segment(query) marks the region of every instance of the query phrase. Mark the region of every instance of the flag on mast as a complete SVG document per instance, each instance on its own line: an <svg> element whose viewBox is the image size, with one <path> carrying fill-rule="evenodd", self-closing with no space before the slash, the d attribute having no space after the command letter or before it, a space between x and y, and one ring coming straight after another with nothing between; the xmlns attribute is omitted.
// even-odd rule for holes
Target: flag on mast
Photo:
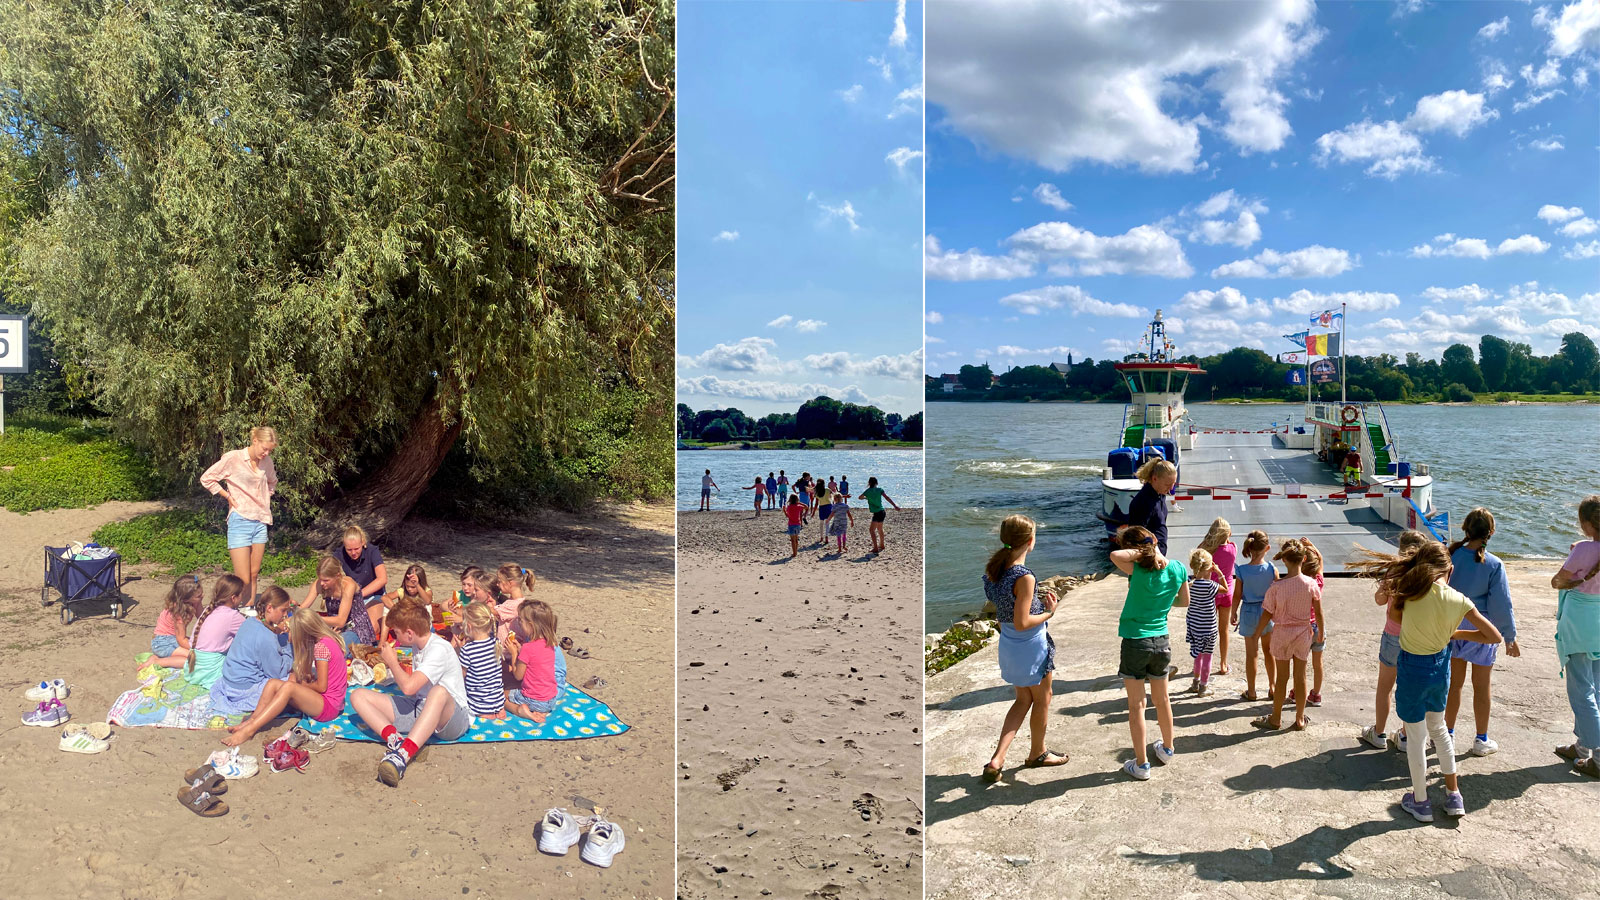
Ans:
<svg viewBox="0 0 1600 900"><path fill-rule="evenodd" d="M1337 320L1342 328L1343 320L1343 313L1329 309L1318 313L1314 313L1310 315L1309 320L1311 325L1327 328L1331 328Z"/></svg>
<svg viewBox="0 0 1600 900"><path fill-rule="evenodd" d="M1321 356L1335 356L1340 355L1340 347L1341 343L1339 334L1327 333L1328 334L1310 335L1305 338L1304 346L1310 355Z"/></svg>

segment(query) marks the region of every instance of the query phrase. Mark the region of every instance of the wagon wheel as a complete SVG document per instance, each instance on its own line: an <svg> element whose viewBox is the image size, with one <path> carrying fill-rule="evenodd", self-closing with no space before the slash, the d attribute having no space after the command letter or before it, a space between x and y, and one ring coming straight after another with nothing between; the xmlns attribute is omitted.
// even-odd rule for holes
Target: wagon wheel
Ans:
<svg viewBox="0 0 1600 900"><path fill-rule="evenodd" d="M42 607L47 607L50 605L49 592L51 587L47 584L41 588L40 602Z"/></svg>
<svg viewBox="0 0 1600 900"><path fill-rule="evenodd" d="M63 604L61 611L61 620L63 625L67 625L71 623L73 616L69 605Z"/></svg>

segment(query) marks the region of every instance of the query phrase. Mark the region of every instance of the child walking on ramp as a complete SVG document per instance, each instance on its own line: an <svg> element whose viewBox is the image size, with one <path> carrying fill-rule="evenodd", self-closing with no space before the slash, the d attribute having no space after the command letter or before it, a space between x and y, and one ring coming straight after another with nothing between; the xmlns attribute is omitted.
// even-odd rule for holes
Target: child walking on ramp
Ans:
<svg viewBox="0 0 1600 900"><path fill-rule="evenodd" d="M1129 706L1129 725L1135 757L1124 764L1123 771L1140 782L1152 777L1145 744L1146 726L1144 719L1145 681L1149 681L1151 698L1156 709L1161 739L1148 745L1149 754L1166 766L1175 758L1173 717L1168 689L1171 656L1167 620L1171 607L1190 605L1189 573L1183 564L1160 553L1155 535L1143 527L1131 526L1121 533L1120 549L1112 551L1109 558L1118 569L1129 576L1129 586L1118 629L1121 645L1119 675L1123 678Z"/></svg>
<svg viewBox="0 0 1600 900"><path fill-rule="evenodd" d="M1211 696L1213 692L1209 684L1213 654L1219 633L1216 599L1220 586L1214 579L1219 577L1211 555L1204 549L1196 549L1190 556L1191 579L1189 583L1190 601L1186 616L1186 638L1194 664L1194 675L1189 691L1201 697Z"/></svg>

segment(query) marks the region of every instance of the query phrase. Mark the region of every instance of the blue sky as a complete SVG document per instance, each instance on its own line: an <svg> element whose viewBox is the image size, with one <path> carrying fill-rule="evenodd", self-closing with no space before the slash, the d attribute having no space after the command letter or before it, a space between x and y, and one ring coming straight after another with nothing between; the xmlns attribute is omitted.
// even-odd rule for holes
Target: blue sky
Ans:
<svg viewBox="0 0 1600 900"><path fill-rule="evenodd" d="M1409 2L1322 4L1286 0L1121 7L1109 4L933 4L928 18L927 372L988 360L994 367L1121 356L1132 348L1154 308L1162 308L1180 353L1208 354L1245 344L1275 353L1290 348L1280 335L1305 329L1309 313L1348 302L1349 352L1438 355L1449 344L1493 333L1554 353L1564 332L1580 330L1600 340L1600 69L1600 0L1563 4Z"/></svg>
<svg viewBox="0 0 1600 900"><path fill-rule="evenodd" d="M685 0L678 11L678 396L696 410L734 406L754 415L792 411L818 393L907 415L921 409L922 337L922 25L920 4L820 2L735 3Z"/></svg>

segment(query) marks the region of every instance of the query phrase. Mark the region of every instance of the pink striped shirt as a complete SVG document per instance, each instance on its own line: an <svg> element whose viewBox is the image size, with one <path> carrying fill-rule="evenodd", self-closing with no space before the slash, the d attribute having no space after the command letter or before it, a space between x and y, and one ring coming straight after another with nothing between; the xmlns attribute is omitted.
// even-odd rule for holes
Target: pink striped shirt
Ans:
<svg viewBox="0 0 1600 900"><path fill-rule="evenodd" d="M201 476L201 485L214 495L219 495L223 489L221 482L226 482L228 490L234 501L234 510L242 517L268 525L272 524L270 499L278 480L270 455L262 459L258 467L252 465L246 448L227 452Z"/></svg>

